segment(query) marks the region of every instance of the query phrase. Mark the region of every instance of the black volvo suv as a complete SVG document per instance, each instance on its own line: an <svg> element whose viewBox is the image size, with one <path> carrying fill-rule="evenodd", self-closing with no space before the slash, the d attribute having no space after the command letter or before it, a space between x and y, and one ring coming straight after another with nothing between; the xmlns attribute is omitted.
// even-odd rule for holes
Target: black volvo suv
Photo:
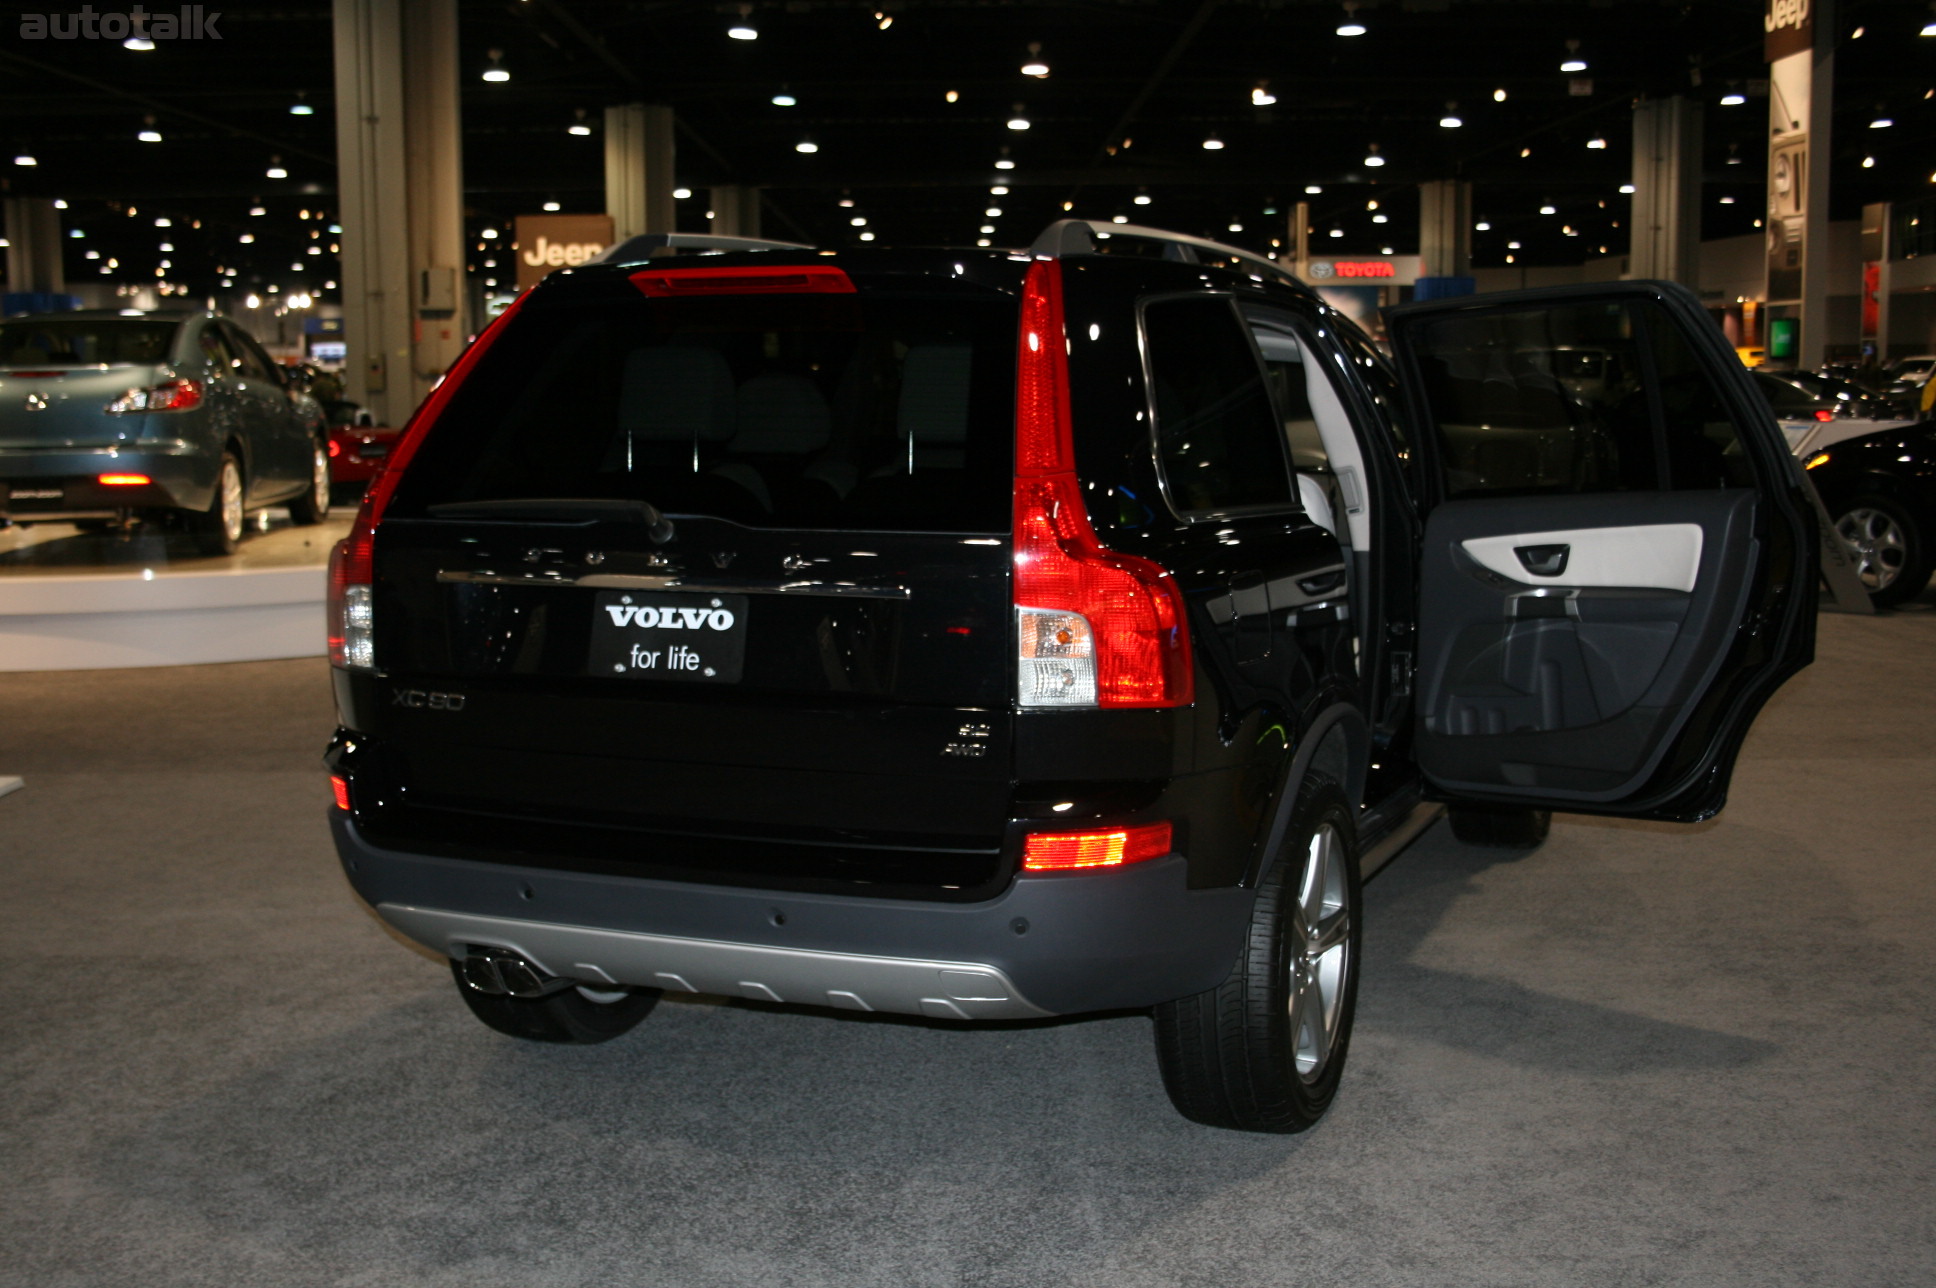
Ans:
<svg viewBox="0 0 1936 1288"><path fill-rule="evenodd" d="M1638 282L1436 301L1390 313L1392 357L1268 260L1173 233L1063 221L1026 252L765 250L649 257L637 243L531 289L481 336L415 416L332 561L330 647L341 728L329 750L335 839L352 885L388 924L450 960L460 995L486 1025L531 1040L595 1043L628 1030L669 990L973 1022L1153 1007L1162 1079L1182 1114L1225 1128L1295 1132L1323 1115L1345 1064L1359 964L1360 882L1445 810L1466 840L1536 844L1550 809L1694 821L1720 810L1739 743L1760 705L1812 656L1818 539L1796 467L1749 377L1694 298L1671 284Z"/></svg>

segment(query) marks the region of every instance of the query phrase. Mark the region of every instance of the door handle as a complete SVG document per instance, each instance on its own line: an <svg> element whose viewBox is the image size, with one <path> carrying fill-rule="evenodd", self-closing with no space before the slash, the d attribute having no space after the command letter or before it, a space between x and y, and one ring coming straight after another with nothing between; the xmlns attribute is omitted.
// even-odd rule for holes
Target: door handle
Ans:
<svg viewBox="0 0 1936 1288"><path fill-rule="evenodd" d="M1571 547L1564 543L1515 547L1515 554L1524 568L1535 575L1547 577L1559 576L1566 570Z"/></svg>

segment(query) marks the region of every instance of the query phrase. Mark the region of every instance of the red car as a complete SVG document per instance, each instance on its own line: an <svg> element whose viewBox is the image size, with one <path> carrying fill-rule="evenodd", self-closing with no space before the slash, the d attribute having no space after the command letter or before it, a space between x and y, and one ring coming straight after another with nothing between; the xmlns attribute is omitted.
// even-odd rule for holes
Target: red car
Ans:
<svg viewBox="0 0 1936 1288"><path fill-rule="evenodd" d="M371 480L381 468L400 434L398 429L365 424L341 423L332 414L328 435L328 451L332 483L337 486L354 485L359 490Z"/></svg>

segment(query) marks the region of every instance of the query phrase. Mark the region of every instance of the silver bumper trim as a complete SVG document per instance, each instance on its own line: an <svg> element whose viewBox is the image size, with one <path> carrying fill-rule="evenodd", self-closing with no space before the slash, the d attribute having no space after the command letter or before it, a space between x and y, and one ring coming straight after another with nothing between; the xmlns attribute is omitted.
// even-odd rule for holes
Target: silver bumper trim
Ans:
<svg viewBox="0 0 1936 1288"><path fill-rule="evenodd" d="M854 1010L887 1012L956 1020L1008 1020L1046 1017L1053 1014L1028 1002L1001 969L979 963L892 958L705 940L492 917L382 902L376 912L404 935L445 956L463 957L469 944L517 951L549 974L582 980Z"/></svg>

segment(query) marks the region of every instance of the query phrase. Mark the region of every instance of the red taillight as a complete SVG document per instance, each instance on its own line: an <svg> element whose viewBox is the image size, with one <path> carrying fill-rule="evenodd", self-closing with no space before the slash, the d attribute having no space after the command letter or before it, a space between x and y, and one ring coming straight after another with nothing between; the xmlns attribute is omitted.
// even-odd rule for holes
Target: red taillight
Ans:
<svg viewBox="0 0 1936 1288"><path fill-rule="evenodd" d="M1023 707L1161 707L1187 705L1193 700L1193 674L1183 599L1171 573L1151 561L1103 548L1090 523L1075 470L1060 272L1055 260L1032 263L1023 288L1018 361L1016 465L1013 519L1019 701Z"/></svg>
<svg viewBox="0 0 1936 1288"><path fill-rule="evenodd" d="M328 442L327 446L327 450L329 457L334 458L340 456L342 449L340 442L332 437Z"/></svg>
<svg viewBox="0 0 1936 1288"><path fill-rule="evenodd" d="M644 294L654 297L682 297L733 294L855 294L855 288L844 270L829 266L771 267L730 267L647 270L632 274L630 279Z"/></svg>
<svg viewBox="0 0 1936 1288"><path fill-rule="evenodd" d="M187 411L199 407L203 400L204 386L200 380L179 379L151 387L129 390L108 404L105 409L110 414Z"/></svg>
<svg viewBox="0 0 1936 1288"><path fill-rule="evenodd" d="M1817 409L1813 414L1816 421L1825 423L1835 420L1835 413L1830 409L1822 408L1824 409Z"/></svg>
<svg viewBox="0 0 1936 1288"><path fill-rule="evenodd" d="M326 614L328 649L332 665L373 670L373 547L375 531L405 469L423 439L480 358L528 298L528 292L514 300L465 350L412 416L396 440L381 470L371 482L347 536L333 547L329 563Z"/></svg>
<svg viewBox="0 0 1936 1288"><path fill-rule="evenodd" d="M1054 871L1117 866L1166 857L1172 850L1172 823L1166 822L1100 831L1029 833L1025 839L1022 867L1026 871Z"/></svg>
<svg viewBox="0 0 1936 1288"><path fill-rule="evenodd" d="M346 779L341 776L333 774L329 778L336 808L346 811L350 810L349 786Z"/></svg>
<svg viewBox="0 0 1936 1288"><path fill-rule="evenodd" d="M152 480L149 476L136 473L111 473L99 475L97 479L98 484L105 486L143 486L151 484Z"/></svg>

